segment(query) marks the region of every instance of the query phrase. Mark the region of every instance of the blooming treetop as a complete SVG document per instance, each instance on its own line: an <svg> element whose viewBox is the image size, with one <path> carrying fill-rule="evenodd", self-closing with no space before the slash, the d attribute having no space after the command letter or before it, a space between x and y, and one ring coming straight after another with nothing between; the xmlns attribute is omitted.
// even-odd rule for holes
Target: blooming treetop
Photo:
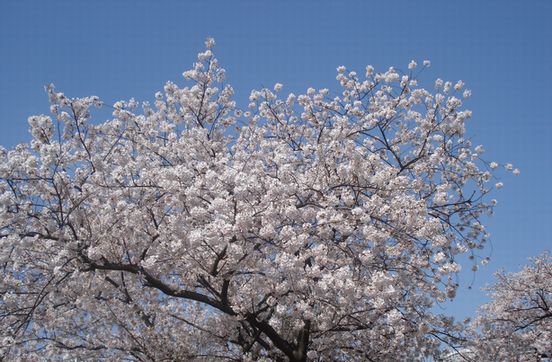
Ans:
<svg viewBox="0 0 552 362"><path fill-rule="evenodd" d="M552 258L547 252L533 259L531 265L525 267L519 272L510 274L500 273L496 274L498 282L488 289L492 300L481 308L480 314L473 324L476 328L476 336L473 340L479 356L485 356L490 361L505 361L509 360L522 361L534 361L544 357L552 358Z"/></svg>
<svg viewBox="0 0 552 362"><path fill-rule="evenodd" d="M32 141L0 152L0 296L0 353L5 357L152 360L231 360L254 359L304 361L420 359L437 353L440 341L455 333L452 319L431 313L432 305L456 295L457 255L468 253L476 263L487 237L481 216L492 211L495 200L487 200L496 164L481 160L482 146L474 147L464 134L471 112L462 108L462 98L471 95L462 82L435 81L434 92L417 86L418 64L411 62L406 73L393 68L378 73L369 65L364 76L339 66L337 78L342 90L333 97L328 90L309 88L304 95L282 95L282 86L252 91L245 111L235 105L232 86L223 83L225 74L211 50L215 41L209 40L192 69L183 73L187 86L181 87L169 81L151 104L124 100L113 104L113 119L100 123L91 121L93 107L108 107L97 97L71 98L47 86L51 114L29 117Z"/></svg>

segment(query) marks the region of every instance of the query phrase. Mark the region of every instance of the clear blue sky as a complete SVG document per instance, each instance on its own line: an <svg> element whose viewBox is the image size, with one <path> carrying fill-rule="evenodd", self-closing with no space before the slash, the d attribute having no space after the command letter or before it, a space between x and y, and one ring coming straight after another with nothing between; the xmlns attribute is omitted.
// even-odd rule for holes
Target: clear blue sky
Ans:
<svg viewBox="0 0 552 362"><path fill-rule="evenodd" d="M460 297L446 310L457 316L469 315L483 299L480 287L491 281L492 272L500 268L516 270L530 257L552 247L552 1L480 1L407 0L399 1L204 1L51 1L1 0L0 7L0 144L10 147L27 140L27 116L48 112L48 102L42 86L52 82L69 96L99 95L107 103L132 97L146 101L170 79L181 83L181 73L190 67L208 35L217 39L216 53L242 104L251 89L283 82L286 91L301 92L310 86L336 88L335 67L342 64L362 72L367 63L382 69L392 65L404 68L411 59L431 59L432 66L423 77L430 85L437 76L450 80L463 79L474 93L467 106L475 112L467 131L477 143L484 143L489 159L512 163L521 169L521 177L504 177L506 186L495 195L499 201L495 216L486 224L493 235L492 262L478 272L472 291L465 287L471 283L472 273L463 274Z"/></svg>

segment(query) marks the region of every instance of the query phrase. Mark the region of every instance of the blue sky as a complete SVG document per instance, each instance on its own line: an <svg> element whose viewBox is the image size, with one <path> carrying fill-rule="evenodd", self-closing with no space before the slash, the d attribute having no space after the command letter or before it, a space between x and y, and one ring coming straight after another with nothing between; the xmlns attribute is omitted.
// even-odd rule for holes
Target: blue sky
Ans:
<svg viewBox="0 0 552 362"><path fill-rule="evenodd" d="M463 79L474 93L467 105L474 113L467 130L476 144L484 143L488 158L504 163L511 162L522 171L519 177L504 176L505 188L494 194L499 201L495 215L486 224L492 236L491 263L476 274L472 289L467 289L473 278L471 273L462 274L460 294L455 302L446 306L446 312L462 317L471 314L484 299L478 288L492 281L491 274L498 269L517 270L529 257L551 248L552 214L552 25L552 1L445 1L441 0L351 1L137 1L0 1L0 144L9 147L29 139L27 116L48 112L48 102L42 86L51 82L69 96L99 95L107 104L122 99L150 100L167 80L181 82L181 73L190 67L208 35L217 39L215 52L236 91L238 103L243 104L251 89L283 83L286 91L301 92L310 86L338 90L334 70L339 64L362 71L368 63L382 70L392 65L405 68L411 59L430 59L433 65L422 77L429 86L437 76L452 81Z"/></svg>

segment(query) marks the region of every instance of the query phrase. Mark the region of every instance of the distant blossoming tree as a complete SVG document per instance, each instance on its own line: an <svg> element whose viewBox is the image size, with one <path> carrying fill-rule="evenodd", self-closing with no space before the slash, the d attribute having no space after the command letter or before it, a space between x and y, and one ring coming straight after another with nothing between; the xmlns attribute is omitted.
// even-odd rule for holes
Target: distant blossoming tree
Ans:
<svg viewBox="0 0 552 362"><path fill-rule="evenodd" d="M223 82L225 73L211 51L214 41L210 39L191 70L183 73L188 85L182 88L169 81L155 96L155 104L120 101L113 105L113 119L101 123L91 120L93 107L109 107L96 97L70 98L47 86L52 114L29 117L32 141L9 151L0 148L0 354L8 359L24 356L31 359L127 360L150 361L175 360L273 360L278 361L415 360L438 355L439 344L457 332L451 319L431 312L434 304L456 295L457 255L468 253L476 264L487 237L480 216L491 212L495 201L486 199L490 190L503 184L489 184L495 164L481 160L483 149L464 138L465 124L472 112L462 109L462 98L471 94L462 84L436 80L434 93L418 87L416 78L421 67L412 61L404 72L393 68L379 74L369 65L364 77L339 66L337 78L342 90L333 98L327 89L308 89L304 95L280 97L282 85L252 92L247 110L238 108L232 98L234 90Z"/></svg>
<svg viewBox="0 0 552 362"><path fill-rule="evenodd" d="M481 313L475 321L476 335L473 339L478 355L492 361L538 361L542 358L552 358L552 257L547 252L533 259L531 265L524 267L520 272L507 274L503 273L497 274L498 281L488 289L492 300L481 308Z"/></svg>

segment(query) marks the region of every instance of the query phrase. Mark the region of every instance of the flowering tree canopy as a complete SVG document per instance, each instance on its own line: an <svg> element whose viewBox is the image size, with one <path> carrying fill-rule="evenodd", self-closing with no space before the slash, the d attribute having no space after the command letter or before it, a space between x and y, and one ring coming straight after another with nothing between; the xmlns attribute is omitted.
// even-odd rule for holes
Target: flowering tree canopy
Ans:
<svg viewBox="0 0 552 362"><path fill-rule="evenodd" d="M475 321L475 325L478 333L474 339L475 348L480 356L487 356L490 361L506 360L525 361L534 361L543 358L552 358L552 258L547 252L533 259L531 265L524 267L520 272L507 274L497 273L498 282L488 289L492 300L481 308L481 313Z"/></svg>
<svg viewBox="0 0 552 362"><path fill-rule="evenodd" d="M454 84L437 79L434 92L418 87L417 74L430 63L410 63L405 72L392 68L380 73L368 66L364 77L339 66L337 78L342 90L335 97L326 89L307 89L306 94L281 96L282 86L252 91L246 111L235 106L232 87L224 83L224 71L211 51L214 41L210 39L191 70L184 72L185 87L168 82L152 104L123 101L113 104L113 118L102 123L93 121L93 107L108 107L97 97L71 98L47 86L52 114L29 117L32 141L9 151L0 148L0 326L0 354L9 357L25 355L52 359L203 360L275 360L306 361L419 359L438 354L440 341L455 333L451 319L431 312L432 306L456 295L457 255L467 253L476 264L487 237L480 217L491 212L496 201L487 199L488 192L502 183L490 184L496 164L482 160L483 146L474 147L463 135L471 112L462 108L462 98L470 96L461 81Z"/></svg>

